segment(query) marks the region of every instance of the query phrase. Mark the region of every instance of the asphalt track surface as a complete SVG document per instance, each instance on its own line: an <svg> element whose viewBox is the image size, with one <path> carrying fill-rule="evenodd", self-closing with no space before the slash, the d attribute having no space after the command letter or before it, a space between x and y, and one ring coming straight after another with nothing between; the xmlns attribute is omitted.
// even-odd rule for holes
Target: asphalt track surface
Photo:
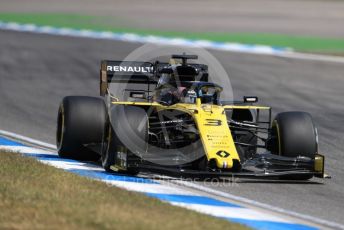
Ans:
<svg viewBox="0 0 344 230"><path fill-rule="evenodd" d="M242 180L231 186L222 184L202 183L200 184L222 191L241 196L289 210L310 215L343 224L344 196L343 144L344 122L343 112L344 108L344 65L339 63L318 61L296 60L278 57L215 51L210 52L222 63L229 74L237 99L246 94L259 96L261 103L272 106L275 112L294 110L303 110L311 113L317 125L320 137L320 151L327 156L326 168L328 173L332 175L334 179L323 181L315 179L307 183L284 183L260 181ZM113 59L120 60L127 56L129 52L140 46L139 44L90 39L85 39L4 31L0 31L0 129L6 130L51 143L55 142L56 115L59 103L65 95L83 95L98 96L98 79L99 63L101 59Z"/></svg>

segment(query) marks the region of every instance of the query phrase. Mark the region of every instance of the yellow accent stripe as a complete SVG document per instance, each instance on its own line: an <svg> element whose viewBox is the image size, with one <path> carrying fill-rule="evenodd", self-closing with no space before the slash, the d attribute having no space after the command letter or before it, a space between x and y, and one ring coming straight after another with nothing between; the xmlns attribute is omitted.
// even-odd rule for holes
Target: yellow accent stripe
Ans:
<svg viewBox="0 0 344 230"><path fill-rule="evenodd" d="M315 160L314 164L315 162L314 169L315 171L323 174L324 176L324 163L325 159L324 159L325 157L324 156L320 154L316 154L315 156Z"/></svg>
<svg viewBox="0 0 344 230"><path fill-rule="evenodd" d="M268 110L272 107L262 106L248 106L250 105L246 106L230 105L224 105L226 106L221 106L225 109L257 109Z"/></svg>
<svg viewBox="0 0 344 230"><path fill-rule="evenodd" d="M135 102L119 101L113 101L112 104L130 105L135 105L150 106L162 106L162 107L164 106L156 102Z"/></svg>

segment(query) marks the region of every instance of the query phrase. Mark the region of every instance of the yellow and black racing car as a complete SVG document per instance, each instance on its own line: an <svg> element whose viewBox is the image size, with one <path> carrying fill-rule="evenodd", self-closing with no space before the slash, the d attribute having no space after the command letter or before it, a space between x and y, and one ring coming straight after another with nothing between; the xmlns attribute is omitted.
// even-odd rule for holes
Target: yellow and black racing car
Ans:
<svg viewBox="0 0 344 230"><path fill-rule="evenodd" d="M242 101L226 102L220 99L223 88L219 85L209 81L208 65L189 63L188 59L197 59L197 55L172 55L171 62L158 62L102 61L100 72L100 97L66 96L59 107L56 133L58 153L60 157L80 160L101 162L105 170L132 175L141 172L151 172L174 176L207 177L220 177L235 176L239 177L297 179L306 180L314 177L324 177L324 157L318 153L318 142L317 131L310 114L303 112L284 112L271 119L271 107L255 105L259 98L252 96L244 97Z"/></svg>

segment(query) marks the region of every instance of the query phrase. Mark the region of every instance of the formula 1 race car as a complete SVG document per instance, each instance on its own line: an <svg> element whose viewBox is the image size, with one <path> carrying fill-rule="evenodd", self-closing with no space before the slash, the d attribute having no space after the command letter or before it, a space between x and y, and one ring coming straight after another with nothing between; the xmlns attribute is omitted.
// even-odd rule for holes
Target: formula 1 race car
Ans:
<svg viewBox="0 0 344 230"><path fill-rule="evenodd" d="M306 180L315 177L324 178L324 157L318 153L318 142L317 131L310 114L303 112L281 112L272 120L270 107L253 105L258 101L258 97L250 96L244 97L242 101L224 101L219 98L223 87L209 81L208 66L203 64L188 63L188 59L197 59L196 55L173 55L170 62L153 62L102 61L100 72L100 97L68 96L64 98L58 110L57 129L56 137L59 157L100 162L106 171L133 175L142 172L150 172L173 176L222 177L233 176L240 177L294 179Z"/></svg>

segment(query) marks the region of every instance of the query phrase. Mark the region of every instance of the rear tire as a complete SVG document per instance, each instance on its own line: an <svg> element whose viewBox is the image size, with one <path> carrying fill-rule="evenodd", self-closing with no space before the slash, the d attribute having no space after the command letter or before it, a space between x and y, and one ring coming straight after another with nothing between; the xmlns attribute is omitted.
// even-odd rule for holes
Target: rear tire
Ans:
<svg viewBox="0 0 344 230"><path fill-rule="evenodd" d="M107 117L106 109L104 101L100 98L80 96L68 96L63 99L58 111L57 125L56 140L59 157L88 161L96 161L99 159L100 155L85 147L84 144L97 143L101 143L103 135Z"/></svg>
<svg viewBox="0 0 344 230"><path fill-rule="evenodd" d="M277 115L272 124L272 135L273 139L271 149L272 153L278 154L282 156L291 157L303 156L309 158L314 159L318 149L317 136L317 132L310 114L303 112L285 112ZM303 176L291 176L282 177L282 179L302 180L306 180L312 178L312 176L307 175Z"/></svg>

